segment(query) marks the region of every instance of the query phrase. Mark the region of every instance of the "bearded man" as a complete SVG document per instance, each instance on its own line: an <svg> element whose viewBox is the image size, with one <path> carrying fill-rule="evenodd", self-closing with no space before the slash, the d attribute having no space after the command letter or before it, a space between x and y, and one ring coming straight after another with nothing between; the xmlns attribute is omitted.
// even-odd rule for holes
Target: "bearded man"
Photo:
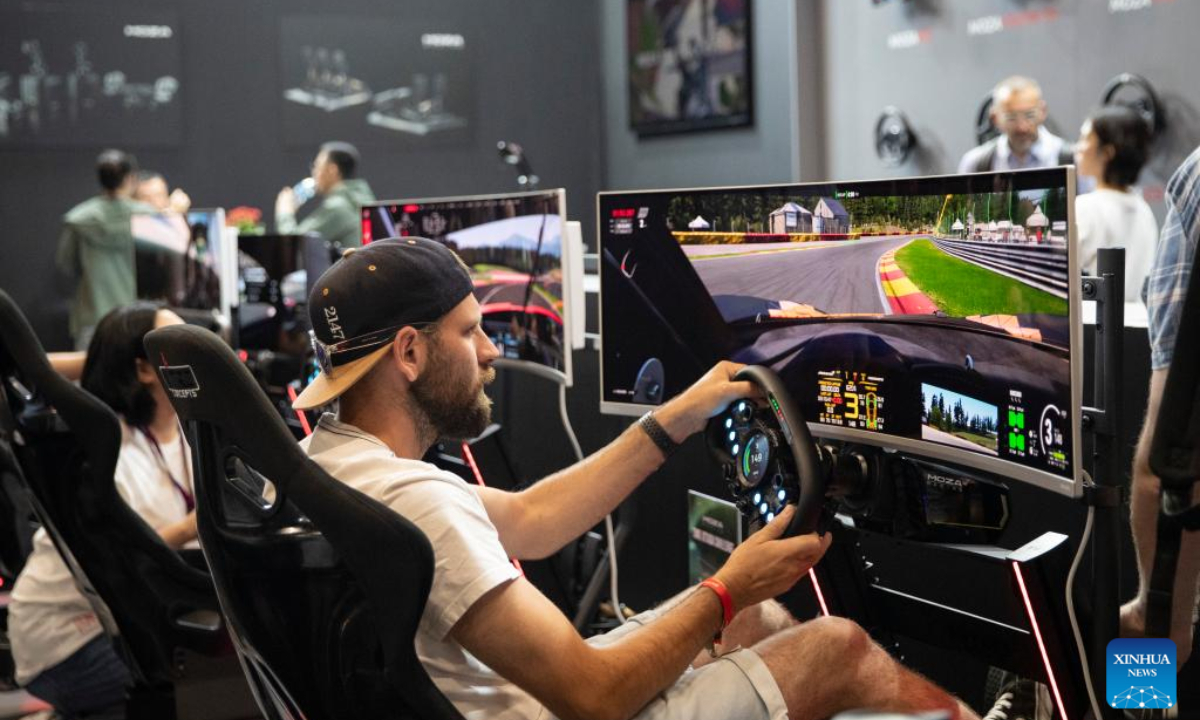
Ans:
<svg viewBox="0 0 1200 720"><path fill-rule="evenodd" d="M849 707L906 712L948 710L953 718L977 718L954 698L898 664L853 622L833 617L798 624L773 598L790 588L826 552L830 536L781 537L793 513L790 509L738 547L715 576L607 634L584 640L560 610L518 572L508 560L547 557L594 526L664 462L668 453L736 399L757 395L749 382L731 380L740 366L722 362L679 397L654 410L594 455L517 493L474 486L419 459L440 438L469 438L481 432L489 422L490 404L484 390L499 352L485 333L468 269L452 251L430 239L404 238L374 242L343 257L316 282L308 303L321 372L293 405L307 410L339 399L338 413L324 415L303 448L329 474L378 500L416 524L427 535L435 554L434 579L415 642L417 653L437 688L468 718L643 720L766 720L827 718ZM716 659L699 652L710 644L721 651Z"/></svg>

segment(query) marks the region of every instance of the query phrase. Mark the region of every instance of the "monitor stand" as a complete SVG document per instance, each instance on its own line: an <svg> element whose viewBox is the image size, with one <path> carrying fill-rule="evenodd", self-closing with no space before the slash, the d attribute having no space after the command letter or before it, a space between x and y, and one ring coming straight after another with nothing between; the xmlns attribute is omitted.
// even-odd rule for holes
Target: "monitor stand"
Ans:
<svg viewBox="0 0 1200 720"><path fill-rule="evenodd" d="M1096 276L1083 278L1082 299L1097 301L1095 333L1094 392L1097 407L1082 407L1083 431L1093 435L1094 459L1092 478L1085 483L1083 499L1093 517L1093 530L1090 538L1092 558L1108 559L1091 562L1092 582L1090 636L1086 641L1085 668L1093 714L1100 720L1117 720L1121 714L1099 698L1106 684L1106 651L1108 643L1119 636L1119 599L1121 523L1125 469L1122 465L1120 448L1123 418L1121 384L1124 380L1123 353L1125 249L1106 248L1098 251Z"/></svg>

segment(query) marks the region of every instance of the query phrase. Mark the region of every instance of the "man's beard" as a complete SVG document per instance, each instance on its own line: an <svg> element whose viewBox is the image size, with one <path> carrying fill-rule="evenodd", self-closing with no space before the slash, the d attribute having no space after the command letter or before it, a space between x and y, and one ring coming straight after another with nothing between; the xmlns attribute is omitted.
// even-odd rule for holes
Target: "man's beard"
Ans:
<svg viewBox="0 0 1200 720"><path fill-rule="evenodd" d="M422 414L430 430L439 438L454 440L467 440L478 436L488 427L491 417L491 401L483 391L483 387L495 379L495 370L491 368L481 375L478 382L471 383L468 370L458 372L453 369L453 363L442 354L435 341L429 361L430 371L410 386L411 395L418 411Z"/></svg>

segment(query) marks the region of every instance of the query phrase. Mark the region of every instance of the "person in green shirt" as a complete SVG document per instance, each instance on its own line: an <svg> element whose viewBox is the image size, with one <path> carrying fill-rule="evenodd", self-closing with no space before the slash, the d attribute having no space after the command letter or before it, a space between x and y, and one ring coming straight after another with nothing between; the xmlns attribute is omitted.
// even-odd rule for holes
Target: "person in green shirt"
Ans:
<svg viewBox="0 0 1200 720"><path fill-rule="evenodd" d="M136 178L137 163L134 155L110 148L97 156L96 167L102 193L79 204L66 213L56 255L56 263L59 269L77 283L69 314L69 328L77 350L85 349L100 318L114 308L131 303L136 299L135 247L131 229L131 217L134 212L153 212L153 207L132 199Z"/></svg>
<svg viewBox="0 0 1200 720"><path fill-rule="evenodd" d="M375 201L375 197L366 181L356 177L359 155L357 149L349 143L334 141L322 145L313 163L311 171L316 191L322 198L319 206L302 221L297 222L295 216L298 201L292 188L284 188L277 197L275 211L277 231L283 234L318 234L337 251L361 245L361 204Z"/></svg>

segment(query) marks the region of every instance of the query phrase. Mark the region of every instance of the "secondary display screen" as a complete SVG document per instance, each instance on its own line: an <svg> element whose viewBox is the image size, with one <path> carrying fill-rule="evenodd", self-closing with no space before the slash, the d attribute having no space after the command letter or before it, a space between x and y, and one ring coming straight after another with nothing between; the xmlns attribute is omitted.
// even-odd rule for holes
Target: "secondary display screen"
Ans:
<svg viewBox="0 0 1200 720"><path fill-rule="evenodd" d="M570 353L566 351L567 334L565 329L563 239L566 194L560 189L546 192L434 199L393 200L366 205L362 209L363 242L393 237L418 236L442 242L456 252L470 268L476 297L482 309L484 330L507 360L531 362L566 377L570 383Z"/></svg>
<svg viewBox="0 0 1200 720"><path fill-rule="evenodd" d="M135 242L135 267L138 298L161 301L172 307L208 310L221 310L220 278L221 256L224 251L221 245L221 227L223 223L223 212L219 210L203 210L183 214L169 213L134 213L131 217L131 233Z"/></svg>
<svg viewBox="0 0 1200 720"><path fill-rule="evenodd" d="M900 448L1001 473L1070 494L1077 492L1078 367L1071 364L1079 333L1072 321L1079 297L1070 252L1074 182L1072 170L1063 169L831 184L601 194L598 199L601 279L602 410L637 414L678 394L720 359L770 366L782 377L815 434Z"/></svg>
<svg viewBox="0 0 1200 720"><path fill-rule="evenodd" d="M238 269L237 348L265 350L296 356L303 355L309 348L307 303L312 284L331 264L328 244L317 235L241 235L238 240Z"/></svg>

